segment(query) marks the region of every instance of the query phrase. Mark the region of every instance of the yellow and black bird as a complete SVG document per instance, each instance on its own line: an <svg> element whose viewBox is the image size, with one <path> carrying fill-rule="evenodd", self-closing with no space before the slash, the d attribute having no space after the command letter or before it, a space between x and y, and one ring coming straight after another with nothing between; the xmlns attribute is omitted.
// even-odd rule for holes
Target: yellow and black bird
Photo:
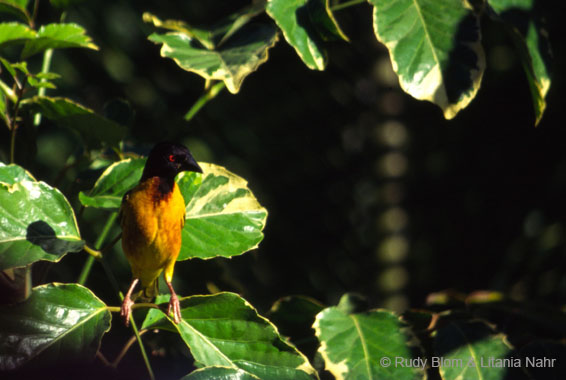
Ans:
<svg viewBox="0 0 566 380"><path fill-rule="evenodd" d="M203 172L186 147L180 144L163 142L155 145L149 154L139 184L124 195L120 209L122 233L122 247L131 267L133 280L121 306L121 315L128 326L133 303L132 294L138 282L141 282L142 298L149 299L156 297L158 290L158 278L163 270L164 277L171 294L167 315L172 311L175 322L179 323L181 317L179 301L171 283L175 264L180 250L182 237L181 233L185 220L185 202L175 180L177 174L183 171Z"/></svg>

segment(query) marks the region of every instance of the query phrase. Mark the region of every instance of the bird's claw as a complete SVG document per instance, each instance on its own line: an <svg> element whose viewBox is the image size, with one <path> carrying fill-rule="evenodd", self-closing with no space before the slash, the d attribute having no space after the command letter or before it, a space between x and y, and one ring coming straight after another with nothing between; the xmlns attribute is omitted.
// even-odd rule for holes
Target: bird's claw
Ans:
<svg viewBox="0 0 566 380"><path fill-rule="evenodd" d="M177 324L179 323L181 319L180 306L178 298L176 294L172 294L169 303L167 311L167 315L170 315L171 311L173 311L173 318L175 323Z"/></svg>
<svg viewBox="0 0 566 380"><path fill-rule="evenodd" d="M124 300L121 307L120 314L123 319L126 326L130 325L129 324L129 321L132 309L132 305L135 303L131 300L131 298L127 296Z"/></svg>

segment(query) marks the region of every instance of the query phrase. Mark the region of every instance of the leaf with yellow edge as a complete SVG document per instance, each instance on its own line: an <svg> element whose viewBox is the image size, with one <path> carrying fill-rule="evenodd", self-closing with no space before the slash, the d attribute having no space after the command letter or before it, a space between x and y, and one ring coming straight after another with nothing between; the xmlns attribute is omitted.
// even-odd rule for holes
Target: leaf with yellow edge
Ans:
<svg viewBox="0 0 566 380"><path fill-rule="evenodd" d="M479 17L463 1L445 0L368 0L374 7L374 31L378 40L385 44L389 51L393 67L399 78L400 84L403 90L417 99L433 102L443 110L445 118L450 119L469 104L478 91L485 68L485 56L480 41Z"/></svg>
<svg viewBox="0 0 566 380"><path fill-rule="evenodd" d="M89 36L85 34L84 28L79 25L71 23L55 23L42 26L38 31L35 39L27 41L21 54L24 59L48 49L73 48L85 48L98 50L98 47L94 44Z"/></svg>
<svg viewBox="0 0 566 380"><path fill-rule="evenodd" d="M199 163L203 170L203 174L186 172L179 175L178 184L186 202L186 218L183 234L182 248L178 260L183 260L196 257L204 259L220 256L227 257L241 254L256 247L262 239L267 216L267 210L261 206L253 194L249 189L245 180L224 168L213 164Z"/></svg>
<svg viewBox="0 0 566 380"><path fill-rule="evenodd" d="M550 61L551 53L547 33L534 13L535 0L490 0L489 4L492 18L503 23L507 28L517 51L525 72L533 100L533 104L535 115L535 127L540 122L546 107L546 102L545 98L551 85L550 68Z"/></svg>
<svg viewBox="0 0 566 380"><path fill-rule="evenodd" d="M220 166L203 162L199 163L204 173L184 172L177 176L177 183L186 203L186 219L182 234L182 245L178 261L197 257L203 259L213 258L218 256L229 257L242 254L257 247L263 237L262 231L266 224L267 210L261 206L242 178ZM84 206L109 209L116 209L120 207L122 197L130 189L136 185L140 178L145 164L145 158L122 160L111 165L105 170L89 192L79 192L79 199Z"/></svg>
<svg viewBox="0 0 566 380"><path fill-rule="evenodd" d="M151 41L162 45L161 50L161 56L173 59L182 69L196 73L208 80L223 80L230 93L238 93L244 79L268 59L268 50L277 42L277 32L274 26L267 24L249 24L233 35L224 43L212 50L205 48L196 40L184 33L178 32L163 34L153 34L148 37Z"/></svg>
<svg viewBox="0 0 566 380"><path fill-rule="evenodd" d="M410 360L412 355L408 345L409 337L405 332L398 316L389 311L383 310L375 310L363 313L349 313L339 307L331 307L325 309L317 315L314 325L315 333L320 342L319 350L325 362L326 369L334 375L336 379L401 379L405 380L422 379L423 375L421 370L402 365L395 361L401 358Z"/></svg>
<svg viewBox="0 0 566 380"><path fill-rule="evenodd" d="M225 369L207 370L209 378L250 379L305 380L318 379L317 374L306 357L284 339L270 321L263 317L246 301L237 294L224 292L211 295L201 295L186 297L180 300L182 318L179 324L174 324L162 311L155 309L150 310L142 326L143 329L162 329L177 332L190 350L198 366L222 367ZM198 372L190 378L207 378L198 376ZM159 301L165 299L160 296ZM221 373L227 376L222 377Z"/></svg>
<svg viewBox="0 0 566 380"><path fill-rule="evenodd" d="M0 165L0 270L25 266L40 260L57 262L69 252L79 252L85 245L81 238L73 210L64 195L58 190L43 182L37 182L21 167L14 165Z"/></svg>

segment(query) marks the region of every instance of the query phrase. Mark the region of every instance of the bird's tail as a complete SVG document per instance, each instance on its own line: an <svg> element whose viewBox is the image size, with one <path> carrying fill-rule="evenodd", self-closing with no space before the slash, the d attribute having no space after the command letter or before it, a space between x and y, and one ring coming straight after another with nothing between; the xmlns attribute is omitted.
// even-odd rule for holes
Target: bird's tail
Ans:
<svg viewBox="0 0 566 380"><path fill-rule="evenodd" d="M151 282L148 286L144 287L140 293L139 296L140 299L145 302L149 302L153 300L158 294L159 282L157 277L155 280Z"/></svg>

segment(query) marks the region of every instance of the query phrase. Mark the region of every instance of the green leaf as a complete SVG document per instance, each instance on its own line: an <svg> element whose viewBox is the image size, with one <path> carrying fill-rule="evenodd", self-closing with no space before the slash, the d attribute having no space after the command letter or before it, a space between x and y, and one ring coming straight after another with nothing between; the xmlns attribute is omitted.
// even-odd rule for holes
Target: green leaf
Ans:
<svg viewBox="0 0 566 380"><path fill-rule="evenodd" d="M329 0L311 0L307 2L307 7L310 20L321 39L325 41L343 40L348 42L348 38L341 29L332 12L329 5Z"/></svg>
<svg viewBox="0 0 566 380"><path fill-rule="evenodd" d="M156 27L162 28L181 33L192 39L196 39L204 47L209 50L213 50L221 45L257 15L265 12L265 0L255 1L250 5L242 8L237 12L208 27L197 28L181 20L168 20L162 21L156 16L148 12L143 13L143 21L151 23Z"/></svg>
<svg viewBox="0 0 566 380"><path fill-rule="evenodd" d="M5 59L1 57L0 56L0 61L13 78L15 78L17 74L14 67L13 66L10 62Z"/></svg>
<svg viewBox="0 0 566 380"><path fill-rule="evenodd" d="M45 80L43 81L33 76L28 76L27 80L29 85L35 88L46 88L55 89L56 87L53 83Z"/></svg>
<svg viewBox="0 0 566 380"><path fill-rule="evenodd" d="M245 180L222 167L213 164L199 163L205 174L184 172L177 176L177 182L186 203L186 219L182 234L183 241L178 260L194 258L208 259L219 256L228 257L244 253L256 247L263 238L262 231L266 223L267 213L248 188ZM79 199L84 206L112 209L118 209L124 194L136 185L141 177L146 159L127 159L113 164L104 171L88 195L83 192L79 193Z"/></svg>
<svg viewBox="0 0 566 380"><path fill-rule="evenodd" d="M35 77L39 79L43 79L50 80L57 79L61 78L61 75L57 74L58 73L46 72L40 72L35 75Z"/></svg>
<svg viewBox="0 0 566 380"><path fill-rule="evenodd" d="M182 173L179 177L178 183L187 204L186 209L186 221L183 230L183 238L181 251L178 260L184 260L197 257L203 259L213 258L218 256L229 257L241 254L255 248L263 238L262 231L266 223L267 213L266 209L262 207L247 186L247 182L242 178L217 165L204 163L199 163L203 170L202 180L196 173Z"/></svg>
<svg viewBox="0 0 566 380"><path fill-rule="evenodd" d="M324 308L319 302L311 298L304 296L287 296L276 301L269 312L268 317L277 327L279 332L297 346L298 349L309 357L313 357L318 348L318 342L314 335L312 326L318 313Z"/></svg>
<svg viewBox="0 0 566 380"><path fill-rule="evenodd" d="M317 314L321 312L324 307L317 301L311 298L304 296L287 296L276 301L272 307L269 314L270 320L278 327L280 332L285 335L291 337L299 332L301 333L312 332L311 327L315 320Z"/></svg>
<svg viewBox="0 0 566 380"><path fill-rule="evenodd" d="M7 23L0 23L0 46L10 42L17 42L22 43L35 38L36 34L34 31L27 26L20 23L12 22Z"/></svg>
<svg viewBox="0 0 566 380"><path fill-rule="evenodd" d="M368 0L374 7L374 30L377 38L388 47L394 71L398 74L402 89L417 99L431 101L443 110L445 118L450 119L469 104L478 91L485 68L485 57L480 41L479 17L462 1L446 0L403 0L399 1L381 0Z"/></svg>
<svg viewBox="0 0 566 380"><path fill-rule="evenodd" d="M60 126L68 128L78 132L86 145L91 148L100 148L103 141L113 147L117 147L120 142L123 138L126 132L126 127L112 121L97 114L93 111L69 99L65 98L55 97L36 96L20 102L23 108L26 112L40 113L45 117Z"/></svg>
<svg viewBox="0 0 566 380"><path fill-rule="evenodd" d="M222 20L218 23L214 25L211 31L211 40L215 42L215 46L220 46L256 16L264 12L266 4L266 0L251 1L253 2L249 6L241 8L240 10Z"/></svg>
<svg viewBox="0 0 566 380"><path fill-rule="evenodd" d="M39 260L57 262L68 252L77 252L83 248L84 243L81 239L73 210L63 195L56 189L42 182L37 182L24 179L20 181L0 182L0 270L28 265ZM14 172L18 175L25 175L16 171L12 166L0 166L0 178L4 178Z"/></svg>
<svg viewBox="0 0 566 380"><path fill-rule="evenodd" d="M29 0L2 0L2 2L16 6L20 7L18 8L26 9L29 2Z"/></svg>
<svg viewBox="0 0 566 380"><path fill-rule="evenodd" d="M238 295L231 293L219 293L214 295L186 297L181 300L182 321L178 324L173 324L160 310L151 309L141 328L153 328L177 331L190 350L198 366L219 366L233 369L233 373L240 369L261 379L296 380L317 378L316 372L305 357L278 334L274 326L266 319L260 316L254 308Z"/></svg>
<svg viewBox="0 0 566 380"><path fill-rule="evenodd" d="M118 209L121 204L122 198L126 192L135 186L140 180L146 160L145 158L140 158L136 159L126 159L115 163L109 166L102 174L96 182L92 190L87 194L81 191L79 194L79 200L84 206L89 207L112 209Z"/></svg>
<svg viewBox="0 0 566 380"><path fill-rule="evenodd" d="M540 26L533 14L535 4L535 0L489 0L493 18L504 23L507 27L520 58L527 78L532 98L535 115L535 126L540 122L546 107L546 102L545 98L551 85L550 72L550 50L548 38L545 30Z"/></svg>
<svg viewBox="0 0 566 380"><path fill-rule="evenodd" d="M505 341L505 336L501 334L496 334L482 322L450 322L435 332L433 344L436 358L443 358L436 365L443 380L451 380L462 379L471 380L494 379L504 379L508 366L498 366L495 361L499 361L507 357L511 350Z"/></svg>
<svg viewBox="0 0 566 380"><path fill-rule="evenodd" d="M99 348L101 338L110 328L111 316L104 303L100 300L88 289L77 284L48 284L34 288L29 298L24 302L8 306L0 305L0 371L7 371L16 369L30 362L34 363L51 364L56 360L71 361L92 359Z"/></svg>
<svg viewBox="0 0 566 380"><path fill-rule="evenodd" d="M163 35L153 34L148 37L154 43L162 44L161 56L173 59L182 69L196 73L208 80L223 80L230 93L238 93L244 79L268 59L268 49L272 47L277 40L277 31L272 25L264 24L250 24L243 28L218 48L211 50L201 47L199 43L184 33L168 33Z"/></svg>
<svg viewBox="0 0 566 380"><path fill-rule="evenodd" d="M16 17L27 24L31 24L31 18L29 13L27 9L28 0L0 0L0 13L5 13L10 14Z"/></svg>
<svg viewBox="0 0 566 380"><path fill-rule="evenodd" d="M86 48L98 50L98 48L91 40L89 36L85 35L85 30L77 24L68 23L66 24L51 24L43 26L40 28L35 39L27 41L21 54L23 59L48 49L63 48Z"/></svg>
<svg viewBox="0 0 566 380"><path fill-rule="evenodd" d="M196 39L204 47L209 50L213 50L215 46L212 35L212 31L194 27L181 20L168 20L162 21L156 16L149 12L146 12L142 15L144 22L151 23L156 27L178 32L185 35L191 39Z"/></svg>
<svg viewBox="0 0 566 380"><path fill-rule="evenodd" d="M266 10L268 14L276 23L282 31L286 40L296 51L299 56L310 69L323 70L326 66L326 54L323 49L321 40L315 26L312 21L309 14L308 0L269 0Z"/></svg>
<svg viewBox="0 0 566 380"><path fill-rule="evenodd" d="M400 365L396 365L396 358L404 358L411 359L412 355L408 345L409 336L404 332L403 326L398 317L390 311L378 310L355 314L348 314L336 307L330 307L318 314L313 327L321 344L319 351L324 359L327 369L338 379L423 379L423 373L418 369Z"/></svg>
<svg viewBox="0 0 566 380"><path fill-rule="evenodd" d="M239 369L227 367L222 367L216 366L214 367L207 367L196 370L180 379L183 380L208 380L212 379L229 380L261 380L248 372Z"/></svg>
<svg viewBox="0 0 566 380"><path fill-rule="evenodd" d="M36 181L36 179L26 170L19 165L13 164L6 165L0 161L0 182L2 182L11 185L25 180L30 181Z"/></svg>

